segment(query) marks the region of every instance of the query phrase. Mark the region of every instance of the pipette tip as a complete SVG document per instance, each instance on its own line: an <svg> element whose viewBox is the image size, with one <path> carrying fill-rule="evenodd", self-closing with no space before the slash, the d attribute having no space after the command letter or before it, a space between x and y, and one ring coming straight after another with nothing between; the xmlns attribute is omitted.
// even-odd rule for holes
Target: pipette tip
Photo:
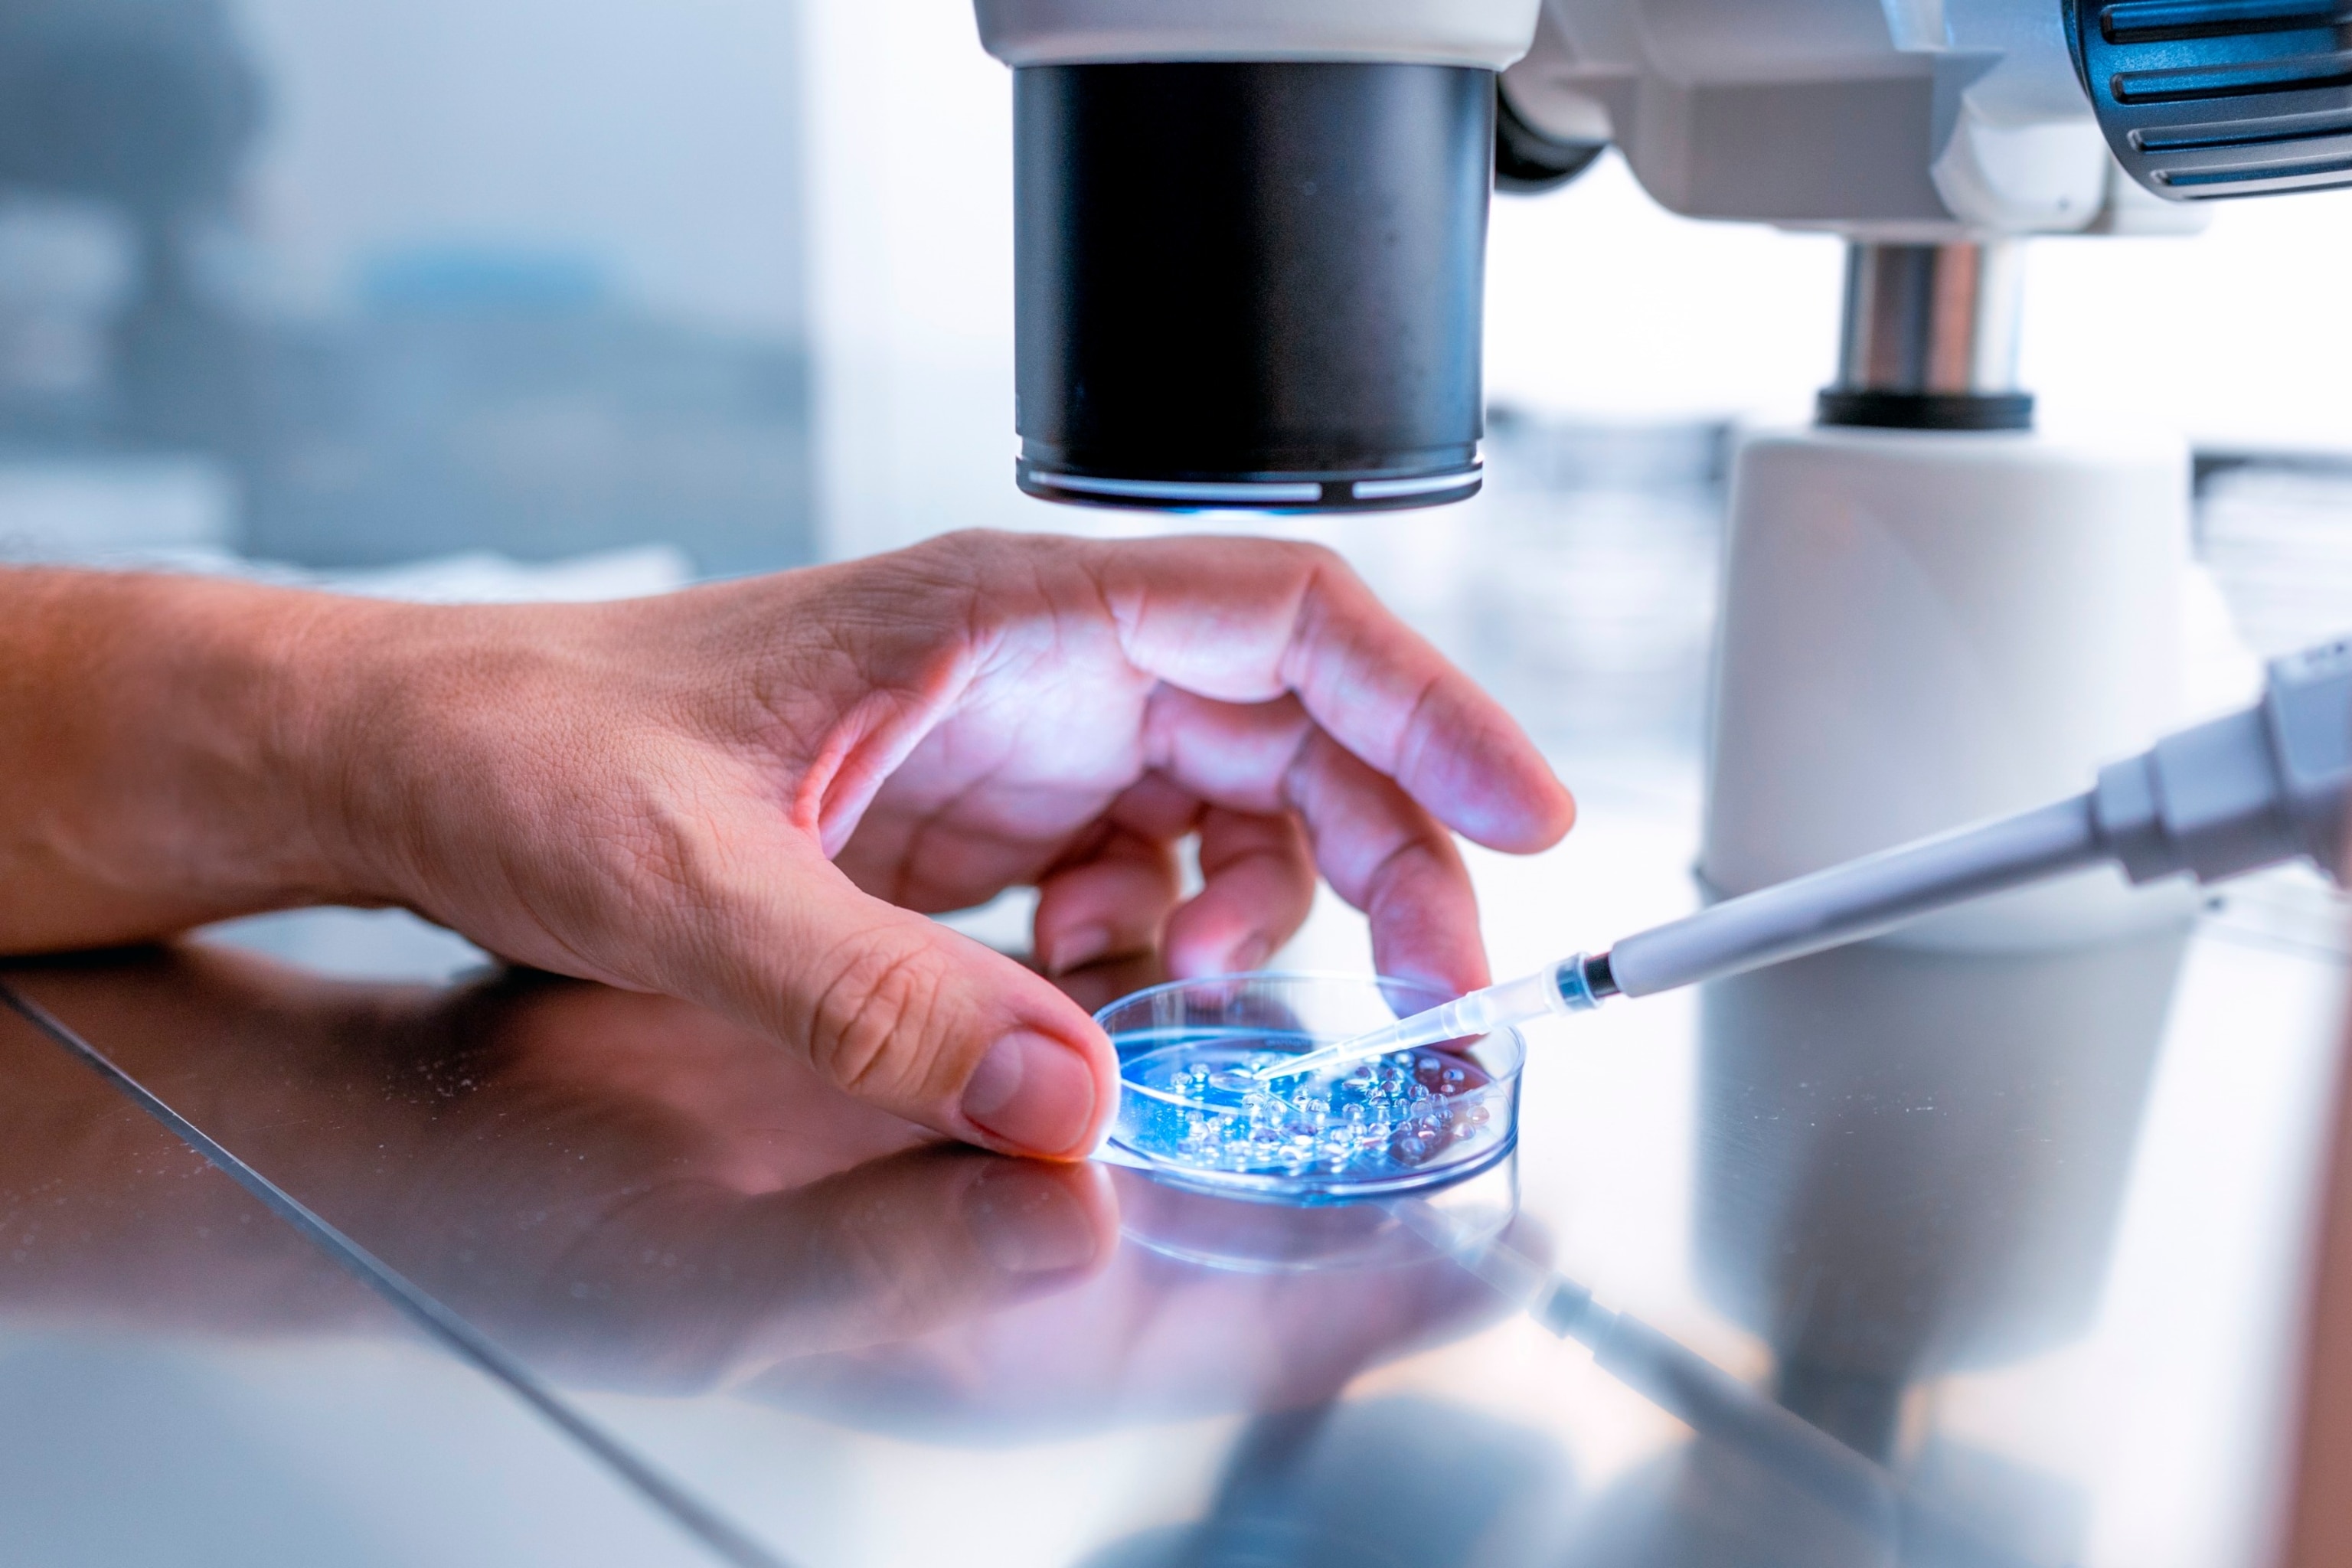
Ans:
<svg viewBox="0 0 2352 1568"><path fill-rule="evenodd" d="M1550 1014L1579 1012L1596 1006L1602 996L1617 994L1605 953L1597 962L1580 953L1548 970L1485 989L1350 1038L1284 1060L1262 1066L1244 1075L1253 1081L1228 1086L1247 1089L1401 1051L1468 1038Z"/></svg>

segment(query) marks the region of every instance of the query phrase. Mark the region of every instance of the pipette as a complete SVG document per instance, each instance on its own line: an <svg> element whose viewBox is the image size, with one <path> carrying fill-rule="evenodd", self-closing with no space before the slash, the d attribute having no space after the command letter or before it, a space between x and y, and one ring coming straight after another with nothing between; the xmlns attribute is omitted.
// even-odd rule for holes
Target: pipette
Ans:
<svg viewBox="0 0 2352 1568"><path fill-rule="evenodd" d="M2302 857L2340 876L2347 806L2352 806L2352 640L2274 661L2261 705L2173 735L2143 755L2105 768L2091 793L1857 859L1735 899L1624 940L1600 955L1577 954L1534 974L1489 987L1370 1033L1255 1069L1257 1082L1272 1083L1421 1046L1474 1037L1513 1024L1588 1010L1614 996L1642 996L1716 979L1882 934L1916 918L1958 903L2110 862L2137 884L2184 874L2209 884Z"/></svg>

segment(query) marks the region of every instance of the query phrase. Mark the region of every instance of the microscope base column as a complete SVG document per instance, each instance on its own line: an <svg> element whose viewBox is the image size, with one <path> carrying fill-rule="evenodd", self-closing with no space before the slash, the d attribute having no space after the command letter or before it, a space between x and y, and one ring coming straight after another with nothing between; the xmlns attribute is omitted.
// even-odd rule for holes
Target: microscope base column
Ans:
<svg viewBox="0 0 2352 1568"><path fill-rule="evenodd" d="M1940 830L2083 790L2101 764L2144 748L2184 717L2183 593L2189 545L2189 462L2178 440L2074 442L2035 434L1817 428L1750 438L1735 464L1714 696L1702 874L1714 894L1736 895ZM1886 941L1969 951L2027 951L2104 938L2183 920L2194 903L2187 889L2130 889L2118 874L2103 870L1924 921Z"/></svg>

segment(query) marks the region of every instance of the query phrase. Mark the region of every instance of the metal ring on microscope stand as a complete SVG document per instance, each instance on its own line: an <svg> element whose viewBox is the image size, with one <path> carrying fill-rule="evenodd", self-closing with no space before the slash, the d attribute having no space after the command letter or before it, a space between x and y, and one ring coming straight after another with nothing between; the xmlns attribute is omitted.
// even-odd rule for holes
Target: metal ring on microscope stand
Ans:
<svg viewBox="0 0 2352 1568"><path fill-rule="evenodd" d="M1825 426L1952 431L2021 431L2033 428L2034 395L2021 392L1953 393L1832 387L1822 391L1817 397L1817 422Z"/></svg>
<svg viewBox="0 0 2352 1568"><path fill-rule="evenodd" d="M2076 69L2116 158L2142 185L2170 200L2200 200L2352 184L2352 0L2065 0L2067 37Z"/></svg>

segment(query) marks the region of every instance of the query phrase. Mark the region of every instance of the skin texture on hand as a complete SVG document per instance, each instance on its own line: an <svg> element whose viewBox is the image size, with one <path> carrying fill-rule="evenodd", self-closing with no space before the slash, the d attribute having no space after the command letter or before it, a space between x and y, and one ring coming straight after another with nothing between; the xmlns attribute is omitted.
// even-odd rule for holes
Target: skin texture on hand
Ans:
<svg viewBox="0 0 2352 1568"><path fill-rule="evenodd" d="M700 1003L802 1053L825 1080L893 1113L993 1149L1070 1159L1092 1149L1113 1107L1115 1059L1091 1019L1042 977L924 918L1037 885L1036 952L1050 969L1157 949L1179 977L1255 965L1297 928L1320 875L1370 918L1381 967L1464 989L1488 980L1470 886L1448 828L1506 851L1545 848L1569 828L1573 804L1518 728L1326 552L1276 542L1196 538L1118 544L967 533L882 557L611 605L444 608L377 605L216 583L0 573L0 950L27 952L146 938L239 912L325 901L409 906L516 963ZM1175 846L1197 832L1205 888L1181 902Z"/></svg>

